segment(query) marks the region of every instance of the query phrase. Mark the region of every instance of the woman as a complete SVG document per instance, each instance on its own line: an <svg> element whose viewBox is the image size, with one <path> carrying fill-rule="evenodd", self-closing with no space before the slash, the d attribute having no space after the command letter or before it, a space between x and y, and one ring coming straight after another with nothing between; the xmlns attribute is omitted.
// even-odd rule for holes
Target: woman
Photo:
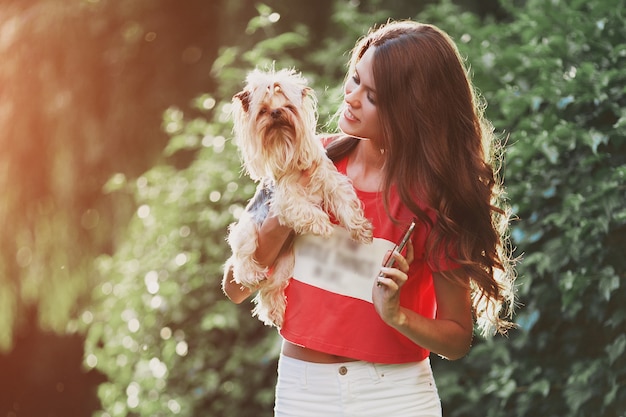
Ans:
<svg viewBox="0 0 626 417"><path fill-rule="evenodd" d="M405 21L388 23L363 37L353 50L338 124L344 135L324 140L329 155L339 170L350 178L368 217L374 225L375 244L368 248L346 243L337 227L336 238L326 242L313 236L298 236L292 241L292 232L270 214L262 225L255 257L260 264L270 266L284 247L293 244L296 257L295 273L286 291L288 305L281 333L284 340L279 365L275 416L441 416L441 407L428 359L430 351L454 361L469 352L475 319L482 332L505 331L511 324L506 320L513 302L513 270L505 240L509 213L503 208L502 191L496 175L492 133L485 122L458 50L450 37L434 26ZM391 252L395 266L379 268L385 255L413 217L419 222L405 253ZM225 280L224 290L234 302L242 302L251 292ZM369 258L377 259L378 274L361 273Z"/></svg>

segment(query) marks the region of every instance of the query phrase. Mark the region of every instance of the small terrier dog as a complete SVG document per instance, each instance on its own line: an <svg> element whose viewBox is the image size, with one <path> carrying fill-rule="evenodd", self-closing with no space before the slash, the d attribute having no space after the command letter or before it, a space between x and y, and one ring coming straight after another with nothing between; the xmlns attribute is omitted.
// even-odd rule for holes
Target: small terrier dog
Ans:
<svg viewBox="0 0 626 417"><path fill-rule="evenodd" d="M294 267L293 249L283 250L271 269L259 265L253 257L257 247L259 228L270 211L277 216L280 223L293 229L296 234L310 233L328 237L334 232L329 213L342 226L346 228L355 241L370 243L373 235L371 223L365 218L360 202L348 178L340 174L327 156L320 140L316 137L317 101L315 94L301 75L293 70L263 71L257 69L248 74L245 88L233 97L233 109L235 142L240 152L245 170L258 185L257 192L238 221L230 225L227 239L233 254L225 264L225 279L232 279L240 285L259 291L254 300L256 305L253 314L266 324L281 328L286 302L284 292ZM308 178L303 178L303 172L307 172Z"/></svg>

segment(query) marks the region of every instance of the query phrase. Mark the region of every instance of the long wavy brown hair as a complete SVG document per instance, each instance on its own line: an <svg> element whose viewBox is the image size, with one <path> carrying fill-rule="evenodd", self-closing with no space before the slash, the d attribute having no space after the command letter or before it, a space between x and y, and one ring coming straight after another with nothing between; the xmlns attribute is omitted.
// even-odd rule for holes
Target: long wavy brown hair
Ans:
<svg viewBox="0 0 626 417"><path fill-rule="evenodd" d="M483 115L484 107L479 101L456 45L447 34L434 26L410 21L397 21L388 23L372 31L358 42L352 53L348 77L354 73L356 65L368 48L374 47L373 75L376 89L378 114L383 131L382 147L387 159L384 168L385 203L388 208L390 186L395 185L402 200L421 220L429 224L431 232L427 241L426 256L434 271L439 269L437 253L444 253L464 269L469 279L459 283L471 286L473 310L477 324L482 333L504 332L512 326L511 319L515 298L514 284L515 274L508 239L510 214L499 172L503 155L502 144ZM329 157L336 160L349 153L359 143L357 139L344 137L332 143L328 150ZM432 222L416 201L423 202L437 213L436 222Z"/></svg>

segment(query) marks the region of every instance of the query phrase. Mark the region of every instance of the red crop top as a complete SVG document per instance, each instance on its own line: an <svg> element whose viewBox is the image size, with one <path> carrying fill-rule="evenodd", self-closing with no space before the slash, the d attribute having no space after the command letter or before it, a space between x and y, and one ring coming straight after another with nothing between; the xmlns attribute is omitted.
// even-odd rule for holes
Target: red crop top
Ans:
<svg viewBox="0 0 626 417"><path fill-rule="evenodd" d="M392 215L403 223L394 225L385 212L381 193L356 191L362 202L366 217L373 223L374 241L371 245L358 244L350 239L347 231L337 226L334 235L329 239L311 235L298 236L294 243L296 261L293 276L286 290L287 304L284 322L280 334L291 343L327 353L375 363L402 363L422 361L430 353L384 323L375 311L371 296L373 286L386 254L400 238L404 230L414 216L395 194L391 195L390 210ZM419 222L412 239L415 258L410 266L409 277L401 292L401 305L428 318L434 318L436 313L436 303L433 285L432 272L424 260L424 246L428 231L426 225ZM345 158L336 164L339 171L345 175L349 161ZM434 214L427 212L433 219Z"/></svg>

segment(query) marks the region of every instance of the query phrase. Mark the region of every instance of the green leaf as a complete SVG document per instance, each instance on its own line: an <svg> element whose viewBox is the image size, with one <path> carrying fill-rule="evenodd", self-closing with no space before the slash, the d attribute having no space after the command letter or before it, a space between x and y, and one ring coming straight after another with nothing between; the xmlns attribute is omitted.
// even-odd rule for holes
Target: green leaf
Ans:
<svg viewBox="0 0 626 417"><path fill-rule="evenodd" d="M607 345L605 349L609 358L609 362L612 366L617 360L617 359L623 357L626 350L626 334L620 334L612 343Z"/></svg>

